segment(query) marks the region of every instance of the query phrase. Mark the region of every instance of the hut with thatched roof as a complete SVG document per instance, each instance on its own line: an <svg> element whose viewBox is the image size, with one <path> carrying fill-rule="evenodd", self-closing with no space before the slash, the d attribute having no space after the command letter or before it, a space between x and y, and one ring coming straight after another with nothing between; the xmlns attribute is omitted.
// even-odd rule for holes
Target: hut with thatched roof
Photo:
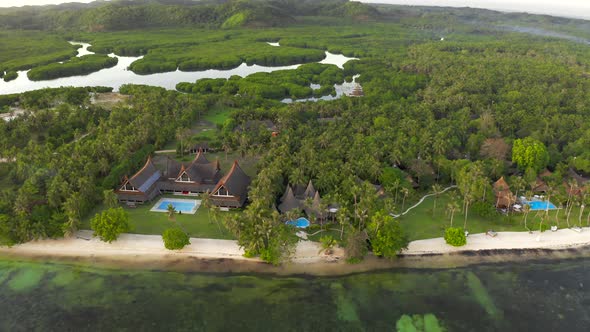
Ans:
<svg viewBox="0 0 590 332"><path fill-rule="evenodd" d="M493 184L493 189L495 194L496 200L496 208L510 208L516 201L516 197L511 191L508 184L502 175L500 179Z"/></svg>
<svg viewBox="0 0 590 332"><path fill-rule="evenodd" d="M286 191L281 199L281 203L279 204L278 209L281 213L286 213L292 210L301 208L301 204L299 200L296 198L290 185L288 185Z"/></svg>

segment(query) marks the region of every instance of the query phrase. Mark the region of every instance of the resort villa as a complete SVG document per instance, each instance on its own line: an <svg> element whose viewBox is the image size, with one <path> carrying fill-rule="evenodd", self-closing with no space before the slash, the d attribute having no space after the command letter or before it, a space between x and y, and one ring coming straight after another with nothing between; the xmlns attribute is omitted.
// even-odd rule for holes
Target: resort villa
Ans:
<svg viewBox="0 0 590 332"><path fill-rule="evenodd" d="M285 192L281 198L281 202L278 207L279 211L284 214L290 211L298 209L305 211L306 215L314 220L324 220L327 216L327 211L323 208L319 191L315 190L312 181L310 180L307 186L301 185L296 185L292 187L288 184Z"/></svg>
<svg viewBox="0 0 590 332"><path fill-rule="evenodd" d="M166 170L162 173L154 164L150 156L145 165L131 178L125 177L122 183L115 192L120 202L143 203L151 200L162 193L169 193L180 195L194 196L203 193L211 193L211 203L219 207L234 208L241 208L246 201L250 179L240 167L236 160L229 171L225 176L221 171L219 161L211 162L207 160L203 152L199 151L192 162L186 165L169 158L167 159Z"/></svg>

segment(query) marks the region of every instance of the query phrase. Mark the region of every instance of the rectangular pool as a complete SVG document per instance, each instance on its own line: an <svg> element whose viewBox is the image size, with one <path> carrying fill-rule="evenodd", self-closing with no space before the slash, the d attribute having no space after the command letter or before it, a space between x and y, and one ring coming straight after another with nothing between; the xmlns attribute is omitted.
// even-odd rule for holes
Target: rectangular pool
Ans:
<svg viewBox="0 0 590 332"><path fill-rule="evenodd" d="M526 203L526 204L530 206L530 210L532 211L547 210L552 210L556 209L556 206L552 203L548 201L530 201Z"/></svg>
<svg viewBox="0 0 590 332"><path fill-rule="evenodd" d="M153 207L150 211L155 212L167 212L168 205L174 206L175 210L184 214L195 214L201 203L201 200L187 199L163 198L161 198Z"/></svg>

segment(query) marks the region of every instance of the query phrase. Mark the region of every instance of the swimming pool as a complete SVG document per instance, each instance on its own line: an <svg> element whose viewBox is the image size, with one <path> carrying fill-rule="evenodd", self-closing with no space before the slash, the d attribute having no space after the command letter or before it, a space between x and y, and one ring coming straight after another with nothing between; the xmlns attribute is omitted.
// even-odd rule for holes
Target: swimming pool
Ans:
<svg viewBox="0 0 590 332"><path fill-rule="evenodd" d="M287 221L286 224L294 226L298 228L306 228L310 225L310 221L303 217L300 217L299 219Z"/></svg>
<svg viewBox="0 0 590 332"><path fill-rule="evenodd" d="M168 212L168 204L174 206L175 210L182 213L189 214L195 214L197 210L201 203L201 200L183 199L161 198L154 206L150 211L155 212Z"/></svg>
<svg viewBox="0 0 590 332"><path fill-rule="evenodd" d="M555 205L548 201L530 201L525 204L529 205L531 211L546 210L551 210L556 209Z"/></svg>

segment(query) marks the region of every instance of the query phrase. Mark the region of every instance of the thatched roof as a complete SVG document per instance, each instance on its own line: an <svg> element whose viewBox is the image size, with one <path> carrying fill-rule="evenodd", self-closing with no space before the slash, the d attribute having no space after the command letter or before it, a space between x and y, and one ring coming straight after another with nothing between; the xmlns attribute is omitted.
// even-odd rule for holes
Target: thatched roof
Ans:
<svg viewBox="0 0 590 332"><path fill-rule="evenodd" d="M294 194L293 191L289 185L286 192L283 196L282 202L281 203L278 207L278 208L281 213L285 213L294 209L298 209L301 207L300 202L296 199Z"/></svg>
<svg viewBox="0 0 590 332"><path fill-rule="evenodd" d="M493 188L495 192L510 191L509 185L508 184L504 178L503 176L493 184Z"/></svg>
<svg viewBox="0 0 590 332"><path fill-rule="evenodd" d="M515 195L511 192L508 184L502 176L500 179L493 184L493 188L495 193L496 199L496 207L503 208L511 207L510 206L515 203L516 199Z"/></svg>
<svg viewBox="0 0 590 332"><path fill-rule="evenodd" d="M228 191L230 195L242 198L247 197L248 187L250 184L250 178L241 168L236 160L233 164L228 174L223 177L219 182L213 191L213 192L217 192L222 186Z"/></svg>
<svg viewBox="0 0 590 332"><path fill-rule="evenodd" d="M308 184L304 193L303 192L304 199L309 198L314 198L315 194L316 196L316 191L311 180L308 183Z"/></svg>
<svg viewBox="0 0 590 332"><path fill-rule="evenodd" d="M138 190L142 192L145 192L160 179L161 175L160 171L154 166L151 156L147 159L146 163L137 173L127 180L130 183Z"/></svg>

